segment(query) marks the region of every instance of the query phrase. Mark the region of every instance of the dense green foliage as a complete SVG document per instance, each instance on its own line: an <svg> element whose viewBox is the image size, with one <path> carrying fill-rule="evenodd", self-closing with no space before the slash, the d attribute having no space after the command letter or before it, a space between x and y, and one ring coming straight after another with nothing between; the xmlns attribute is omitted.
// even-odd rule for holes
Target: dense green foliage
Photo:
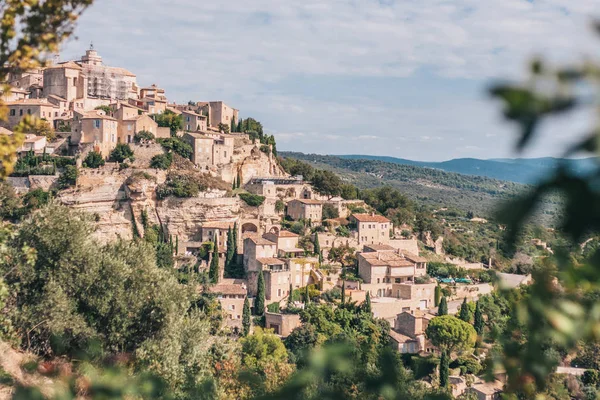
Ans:
<svg viewBox="0 0 600 400"><path fill-rule="evenodd" d="M150 116L155 120L159 127L166 127L170 128L171 136L175 136L179 130L181 130L183 126L183 119L182 115L175 114L175 113L169 110L165 110L162 114L154 114Z"/></svg>
<svg viewBox="0 0 600 400"><path fill-rule="evenodd" d="M153 168L168 170L172 163L172 153L167 153L165 154L158 154L152 157L151 161L150 162L150 167Z"/></svg>
<svg viewBox="0 0 600 400"><path fill-rule="evenodd" d="M264 196L248 193L240 193L239 196L244 202L250 206L257 207L263 204L265 198Z"/></svg>
<svg viewBox="0 0 600 400"><path fill-rule="evenodd" d="M101 166L105 165L105 161L102 155L98 152L94 151L90 151L87 155L82 164L84 166L82 167L91 168L97 168Z"/></svg>
<svg viewBox="0 0 600 400"><path fill-rule="evenodd" d="M132 161L134 155L133 151L129 145L124 143L118 143L115 148L111 151L110 156L111 161L119 162L123 162L128 159Z"/></svg>
<svg viewBox="0 0 600 400"><path fill-rule="evenodd" d="M58 189L65 189L76 185L77 180L79 173L77 167L72 165L67 165L59 176L57 183Z"/></svg>
<svg viewBox="0 0 600 400"><path fill-rule="evenodd" d="M191 159L193 152L191 145L186 142L178 137L172 137L170 138L162 138L157 140L166 150L174 152L178 154L182 157L187 159Z"/></svg>
<svg viewBox="0 0 600 400"><path fill-rule="evenodd" d="M261 268L258 274L257 288L257 292L254 304L254 314L259 316L264 314L265 308L265 285L264 276Z"/></svg>
<svg viewBox="0 0 600 400"><path fill-rule="evenodd" d="M154 135L150 132L145 130L144 130L137 132L134 136L134 141L138 143L144 141L151 141L155 139Z"/></svg>

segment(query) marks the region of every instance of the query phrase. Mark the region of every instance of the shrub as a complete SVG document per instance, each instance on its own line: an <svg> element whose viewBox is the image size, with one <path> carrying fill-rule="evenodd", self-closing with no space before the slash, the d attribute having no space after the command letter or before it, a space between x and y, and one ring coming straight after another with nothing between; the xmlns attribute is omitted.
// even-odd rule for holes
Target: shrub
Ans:
<svg viewBox="0 0 600 400"><path fill-rule="evenodd" d="M283 212L285 209L285 203L280 199L278 199L275 204L275 211L278 212Z"/></svg>
<svg viewBox="0 0 600 400"><path fill-rule="evenodd" d="M167 177L167 179L164 184L158 186L156 191L158 199L163 199L171 195L182 198L196 197L200 191L200 186L190 175L175 173L170 173Z"/></svg>
<svg viewBox="0 0 600 400"><path fill-rule="evenodd" d="M171 166L172 160L172 153L167 153L165 154L160 154L153 156L150 163L150 167L153 168L161 169L166 170Z"/></svg>
<svg viewBox="0 0 600 400"><path fill-rule="evenodd" d="M101 154L101 153L94 151L90 151L87 155L83 162L83 167L90 168L97 168L101 166L105 165L105 161Z"/></svg>
<svg viewBox="0 0 600 400"><path fill-rule="evenodd" d="M427 275L423 275L425 276L419 276L415 277L415 284L425 284L430 282L430 277Z"/></svg>
<svg viewBox="0 0 600 400"><path fill-rule="evenodd" d="M158 142L167 150L171 150L186 159L191 159L193 152L192 147L187 143L181 139L177 137L172 137L170 138L158 139Z"/></svg>
<svg viewBox="0 0 600 400"><path fill-rule="evenodd" d="M23 198L23 203L28 210L38 209L47 204L50 200L50 192L45 192L42 188L38 188L31 191L26 194Z"/></svg>
<svg viewBox="0 0 600 400"><path fill-rule="evenodd" d="M299 222L294 222L290 227L289 229L290 231L299 235L301 235L304 231L305 227L303 223Z"/></svg>
<svg viewBox="0 0 600 400"><path fill-rule="evenodd" d="M257 207L264 203L265 198L264 196L248 193L242 193L238 195L244 202L250 206Z"/></svg>
<svg viewBox="0 0 600 400"><path fill-rule="evenodd" d="M134 141L138 143L142 141L143 140L147 141L151 141L155 138L153 134L151 132L144 130L137 132L134 136Z"/></svg>
<svg viewBox="0 0 600 400"><path fill-rule="evenodd" d="M78 175L78 171L76 166L68 165L60 175L57 182L59 189L65 189L75 185L77 180Z"/></svg>
<svg viewBox="0 0 600 400"><path fill-rule="evenodd" d="M339 216L339 212L337 208L331 204L327 203L323 205L322 210L322 218L325 219L331 219L338 218Z"/></svg>
<svg viewBox="0 0 600 400"><path fill-rule="evenodd" d="M267 306L267 311L273 313L279 313L280 311L280 304L279 302L275 302L270 304Z"/></svg>
<svg viewBox="0 0 600 400"><path fill-rule="evenodd" d="M110 157L111 160L117 162L122 162L126 159L134 160L133 159L134 152L128 144L118 143L114 150L111 152Z"/></svg>

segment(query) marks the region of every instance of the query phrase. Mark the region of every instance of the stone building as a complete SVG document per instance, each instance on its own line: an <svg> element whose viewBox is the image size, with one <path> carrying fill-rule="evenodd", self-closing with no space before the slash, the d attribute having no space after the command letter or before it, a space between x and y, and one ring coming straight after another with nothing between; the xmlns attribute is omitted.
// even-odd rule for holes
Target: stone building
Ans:
<svg viewBox="0 0 600 400"><path fill-rule="evenodd" d="M207 126L207 117L203 115L195 113L195 112L187 110L183 110L181 113L183 121L183 127L184 131L193 132L206 132L208 127Z"/></svg>
<svg viewBox="0 0 600 400"><path fill-rule="evenodd" d="M250 179L245 188L251 193L261 195L271 199L280 199L286 201L297 199L310 199L314 198L313 190L309 183L304 182L301 176L294 177L259 177Z"/></svg>
<svg viewBox="0 0 600 400"><path fill-rule="evenodd" d="M239 111L227 105L222 101L211 101L209 102L201 102L197 103L197 107L204 113L208 116L208 126L213 128L217 128L220 122L221 123L228 126L231 126L232 119L237 123L239 116Z"/></svg>
<svg viewBox="0 0 600 400"><path fill-rule="evenodd" d="M320 225L322 218L322 212L323 202L318 200L310 199L295 199L287 202L287 215L294 220L310 220L314 224Z"/></svg>
<svg viewBox="0 0 600 400"><path fill-rule="evenodd" d="M190 132L186 132L183 137L186 142L190 144L193 150L192 157L192 162L203 170L208 170L212 167L230 163L234 153L234 145L235 139L229 135L211 135L204 133Z"/></svg>
<svg viewBox="0 0 600 400"><path fill-rule="evenodd" d="M75 112L72 124L72 143L84 145L91 145L94 150L100 152L104 157L108 157L110 153L116 146L118 138L118 123L116 119L108 115L102 110L94 110L87 112Z"/></svg>
<svg viewBox="0 0 600 400"><path fill-rule="evenodd" d="M284 338L290 335L293 330L301 325L300 315L296 314L288 314L272 313L267 311L265 314L265 329L272 329L274 334L278 335Z"/></svg>
<svg viewBox="0 0 600 400"><path fill-rule="evenodd" d="M201 231L201 242L216 242L218 246L220 252L226 252L227 248L227 237L229 229L234 229L235 221L215 221L211 222L206 222L202 224Z"/></svg>
<svg viewBox="0 0 600 400"><path fill-rule="evenodd" d="M10 86L7 90L3 92L2 98L4 102L10 102L24 100L28 98L29 92L25 90L16 87Z"/></svg>
<svg viewBox="0 0 600 400"><path fill-rule="evenodd" d="M260 270L260 266L257 260L267 258L274 258L277 253L277 244L267 239L257 236L249 236L244 239L243 260L244 267L247 272L257 272Z"/></svg>
<svg viewBox="0 0 600 400"><path fill-rule="evenodd" d="M162 113L166 110L167 104L167 99L165 95L165 90L159 87L155 84L151 85L151 86L140 89L139 97L138 101L143 109L147 111L150 114L158 114Z"/></svg>
<svg viewBox="0 0 600 400"><path fill-rule="evenodd" d="M383 216L372 213L370 214L353 214L350 216L350 220L356 223L358 234L359 245L372 244L388 244L390 239L390 233L392 229L392 225L390 220Z"/></svg>
<svg viewBox="0 0 600 400"><path fill-rule="evenodd" d="M398 314L394 322L393 329L390 333L390 337L392 341L397 347L398 351L402 353L419 353L423 352L432 353L436 350L433 345L425 336L425 332L428 326L430 320L436 317L426 311L416 310L414 311L408 311Z"/></svg>
<svg viewBox="0 0 600 400"><path fill-rule="evenodd" d="M136 115L130 118L118 119L118 140L122 143L133 143L135 136L138 132L145 131L149 132L158 138L158 124L148 115Z"/></svg>
<svg viewBox="0 0 600 400"><path fill-rule="evenodd" d="M221 279L217 284L209 287L209 291L215 295L227 317L225 322L229 326L234 328L241 329L242 325L243 308L245 299L246 299L247 290L245 281L241 279Z"/></svg>
<svg viewBox="0 0 600 400"><path fill-rule="evenodd" d="M357 254L359 274L366 284L372 286L366 286L373 290L376 296L391 296L392 288L392 284L410 283L414 283L416 277L422 276L426 275L426 261L424 258L397 250L389 246L379 245L368 248L368 251Z"/></svg>
<svg viewBox="0 0 600 400"><path fill-rule="evenodd" d="M7 121L0 121L0 126L11 129L19 123L25 115L29 115L41 119L45 119L52 125L55 118L59 116L59 107L45 99L24 99L5 103L8 109Z"/></svg>

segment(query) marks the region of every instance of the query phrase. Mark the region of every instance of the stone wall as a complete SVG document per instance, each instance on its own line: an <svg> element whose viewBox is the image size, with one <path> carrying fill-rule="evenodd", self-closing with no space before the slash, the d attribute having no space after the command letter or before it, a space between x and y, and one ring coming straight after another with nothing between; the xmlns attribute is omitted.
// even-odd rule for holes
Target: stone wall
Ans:
<svg viewBox="0 0 600 400"><path fill-rule="evenodd" d="M130 146L134 153L135 161L131 164L135 167L142 168L148 168L151 160L155 155L159 154L163 154L166 152L161 145L157 143L151 143L143 144L131 143Z"/></svg>

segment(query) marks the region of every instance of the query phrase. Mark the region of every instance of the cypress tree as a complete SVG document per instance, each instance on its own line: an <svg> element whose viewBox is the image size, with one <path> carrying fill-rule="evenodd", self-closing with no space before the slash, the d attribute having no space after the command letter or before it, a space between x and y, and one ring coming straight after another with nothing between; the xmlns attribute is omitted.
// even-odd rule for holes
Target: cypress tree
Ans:
<svg viewBox="0 0 600 400"><path fill-rule="evenodd" d="M341 303L344 304L345 302L345 280L343 280L341 292Z"/></svg>
<svg viewBox="0 0 600 400"><path fill-rule="evenodd" d="M441 298L441 287L439 284L435 287L434 296L434 306L438 306L440 302Z"/></svg>
<svg viewBox="0 0 600 400"><path fill-rule="evenodd" d="M314 247L313 251L315 255L319 255L320 257L321 252L319 240L318 235L318 233L315 233L314 246Z"/></svg>
<svg viewBox="0 0 600 400"><path fill-rule="evenodd" d="M237 188L240 188L241 186L241 175L239 171L238 170L237 179L237 183L236 181Z"/></svg>
<svg viewBox="0 0 600 400"><path fill-rule="evenodd" d="M448 350L443 350L441 355L440 362L439 381L440 387L444 388L448 387L449 379L449 357L447 351Z"/></svg>
<svg viewBox="0 0 600 400"><path fill-rule="evenodd" d="M218 283L219 275L219 260L218 247L217 242L215 237L213 253L209 269L209 277L211 282L215 284Z"/></svg>
<svg viewBox="0 0 600 400"><path fill-rule="evenodd" d="M447 315L448 313L448 308L447 301L445 296L443 296L439 304L438 309L438 316Z"/></svg>
<svg viewBox="0 0 600 400"><path fill-rule="evenodd" d="M264 278L262 270L259 271L257 294L255 302L255 315L263 315L265 310L265 285Z"/></svg>
<svg viewBox="0 0 600 400"><path fill-rule="evenodd" d="M308 283L305 287L305 304L307 307L310 303L310 297Z"/></svg>
<svg viewBox="0 0 600 400"><path fill-rule="evenodd" d="M234 133L236 130L236 125L234 117L233 119L232 117L230 129L230 133Z"/></svg>
<svg viewBox="0 0 600 400"><path fill-rule="evenodd" d="M242 331L243 336L247 336L249 334L251 325L250 307L249 302L247 297L246 297L243 308L242 323L243 330Z"/></svg>
<svg viewBox="0 0 600 400"><path fill-rule="evenodd" d="M293 307L293 287L291 283L290 283L288 299L287 300L287 308L289 308Z"/></svg>
<svg viewBox="0 0 600 400"><path fill-rule="evenodd" d="M481 302L477 301L474 316L474 327L477 333L477 334L481 336L483 334L484 326L483 314L482 313L480 303Z"/></svg>
<svg viewBox="0 0 600 400"><path fill-rule="evenodd" d="M233 248L233 257L234 263L237 263L237 256L238 252L237 250L238 238L237 240L238 236L237 222L235 222L234 225L232 234Z"/></svg>
<svg viewBox="0 0 600 400"><path fill-rule="evenodd" d="M470 319L469 310L467 303L466 297L465 296L463 303L462 303L460 308L459 319L463 320L465 322L470 323Z"/></svg>
<svg viewBox="0 0 600 400"><path fill-rule="evenodd" d="M175 254L178 254L179 252L179 245L178 236L176 236L175 245Z"/></svg>
<svg viewBox="0 0 600 400"><path fill-rule="evenodd" d="M239 120L237 126L237 132L242 132L242 121L244 120L240 119Z"/></svg>
<svg viewBox="0 0 600 400"><path fill-rule="evenodd" d="M367 313L371 314L372 312L371 301L370 297L370 293L367 291L364 305L364 309Z"/></svg>
<svg viewBox="0 0 600 400"><path fill-rule="evenodd" d="M233 236L232 229L228 227L227 238L227 249L225 265L225 270L227 277L231 277L232 275L233 259L233 253L234 249L233 242Z"/></svg>

